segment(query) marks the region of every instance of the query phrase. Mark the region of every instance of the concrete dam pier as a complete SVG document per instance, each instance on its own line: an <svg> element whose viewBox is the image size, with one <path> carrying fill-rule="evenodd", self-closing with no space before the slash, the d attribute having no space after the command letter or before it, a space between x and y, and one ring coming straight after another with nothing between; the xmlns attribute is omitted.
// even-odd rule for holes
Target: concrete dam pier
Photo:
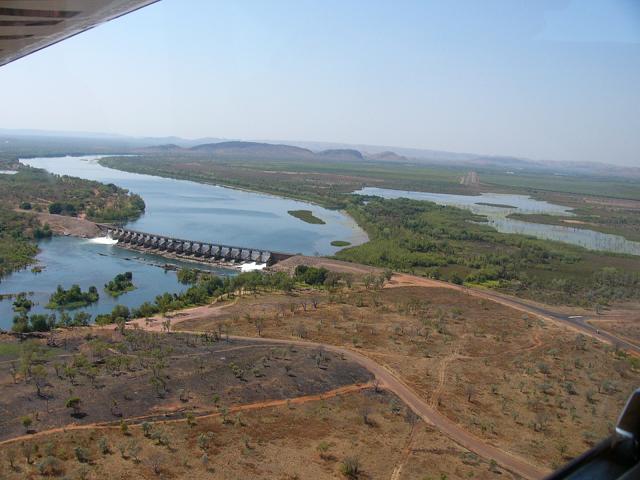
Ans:
<svg viewBox="0 0 640 480"><path fill-rule="evenodd" d="M219 263L223 262L238 263L254 262L270 265L293 255L279 252L273 252L261 249L233 246L181 239L131 230L110 225L98 224L101 232L118 241L117 245L129 249L143 251L163 256L183 258L204 263Z"/></svg>

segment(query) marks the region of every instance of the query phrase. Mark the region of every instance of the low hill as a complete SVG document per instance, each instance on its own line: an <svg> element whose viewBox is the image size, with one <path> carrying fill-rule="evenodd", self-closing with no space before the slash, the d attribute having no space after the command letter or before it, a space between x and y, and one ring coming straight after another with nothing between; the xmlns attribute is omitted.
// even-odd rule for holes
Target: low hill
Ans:
<svg viewBox="0 0 640 480"><path fill-rule="evenodd" d="M361 152L357 150L353 149L330 149L321 151L316 154L317 156L334 160L357 161L363 160L364 158Z"/></svg>
<svg viewBox="0 0 640 480"><path fill-rule="evenodd" d="M406 156L400 155L392 151L385 151L381 152L367 155L367 159L368 158L375 161L396 162L405 162L409 160Z"/></svg>
<svg viewBox="0 0 640 480"><path fill-rule="evenodd" d="M180 146L175 144L169 143L170 144L165 144L137 149L137 151L141 152L150 153L155 153L180 152L186 150Z"/></svg>
<svg viewBox="0 0 640 480"><path fill-rule="evenodd" d="M287 145L252 142L232 141L227 142L213 143L194 146L189 150L199 153L208 153L218 157L227 157L231 158L240 157L247 159L253 158L258 159L299 159L312 158L314 154L310 150L302 148Z"/></svg>

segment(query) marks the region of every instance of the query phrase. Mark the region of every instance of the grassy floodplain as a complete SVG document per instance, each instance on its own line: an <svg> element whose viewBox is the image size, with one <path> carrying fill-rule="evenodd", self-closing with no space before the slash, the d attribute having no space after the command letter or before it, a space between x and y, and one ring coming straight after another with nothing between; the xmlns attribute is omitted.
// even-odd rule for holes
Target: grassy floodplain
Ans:
<svg viewBox="0 0 640 480"><path fill-rule="evenodd" d="M328 207L345 209L369 235L370 241L363 245L344 249L336 255L341 259L462 283L478 285L551 303L593 305L640 298L640 258L589 251L573 245L537 239L521 235L500 233L482 223L484 218L454 207L446 207L427 202L385 199L357 196L350 193L365 186L435 192L476 194L482 191L525 194L570 206L584 202L585 195L599 208L613 209L619 217L625 214L623 206L640 198L640 187L634 182L619 178L575 178L542 174L512 175L489 169L478 170L482 183L477 187L467 187L459 183L459 178L469 168L375 162L364 160L359 162L275 161L271 159L219 159L183 153L101 159L103 165L128 171L248 188L318 203ZM607 191L612 197L598 196ZM544 185L556 191L540 189Z"/></svg>

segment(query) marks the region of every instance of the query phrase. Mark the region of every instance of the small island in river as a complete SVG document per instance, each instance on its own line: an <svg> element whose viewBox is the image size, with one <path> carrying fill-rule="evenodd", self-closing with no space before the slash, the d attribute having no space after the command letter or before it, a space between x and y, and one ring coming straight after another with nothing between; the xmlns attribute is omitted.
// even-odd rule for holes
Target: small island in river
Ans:
<svg viewBox="0 0 640 480"><path fill-rule="evenodd" d="M505 204L496 203L484 202L477 202L474 204L478 205L487 206L493 207L502 208L516 209L517 207L511 205Z"/></svg>
<svg viewBox="0 0 640 480"><path fill-rule="evenodd" d="M288 214L303 221L307 223L314 224L325 224L326 222L319 218L313 215L312 210L288 210Z"/></svg>
<svg viewBox="0 0 640 480"><path fill-rule="evenodd" d="M331 246L342 247L350 246L351 244L350 242L341 240L335 240L331 242Z"/></svg>
<svg viewBox="0 0 640 480"><path fill-rule="evenodd" d="M117 297L136 288L132 281L132 272L124 272L126 273L117 274L114 279L109 282L105 284L104 288L107 293L113 297Z"/></svg>
<svg viewBox="0 0 640 480"><path fill-rule="evenodd" d="M98 301L99 295L95 286L90 286L87 292L82 291L79 285L73 284L70 289L66 290L60 285L58 285L57 289L50 297L49 301L45 307L49 309L74 309L87 306Z"/></svg>

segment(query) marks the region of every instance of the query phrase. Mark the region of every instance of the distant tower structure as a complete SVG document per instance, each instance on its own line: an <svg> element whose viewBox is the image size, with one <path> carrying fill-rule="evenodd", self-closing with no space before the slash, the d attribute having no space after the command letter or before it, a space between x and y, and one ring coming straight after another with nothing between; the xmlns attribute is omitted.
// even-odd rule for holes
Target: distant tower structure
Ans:
<svg viewBox="0 0 640 480"><path fill-rule="evenodd" d="M479 175L474 171L470 171L464 176L460 178L460 184L471 187L478 187L480 186L480 182Z"/></svg>

